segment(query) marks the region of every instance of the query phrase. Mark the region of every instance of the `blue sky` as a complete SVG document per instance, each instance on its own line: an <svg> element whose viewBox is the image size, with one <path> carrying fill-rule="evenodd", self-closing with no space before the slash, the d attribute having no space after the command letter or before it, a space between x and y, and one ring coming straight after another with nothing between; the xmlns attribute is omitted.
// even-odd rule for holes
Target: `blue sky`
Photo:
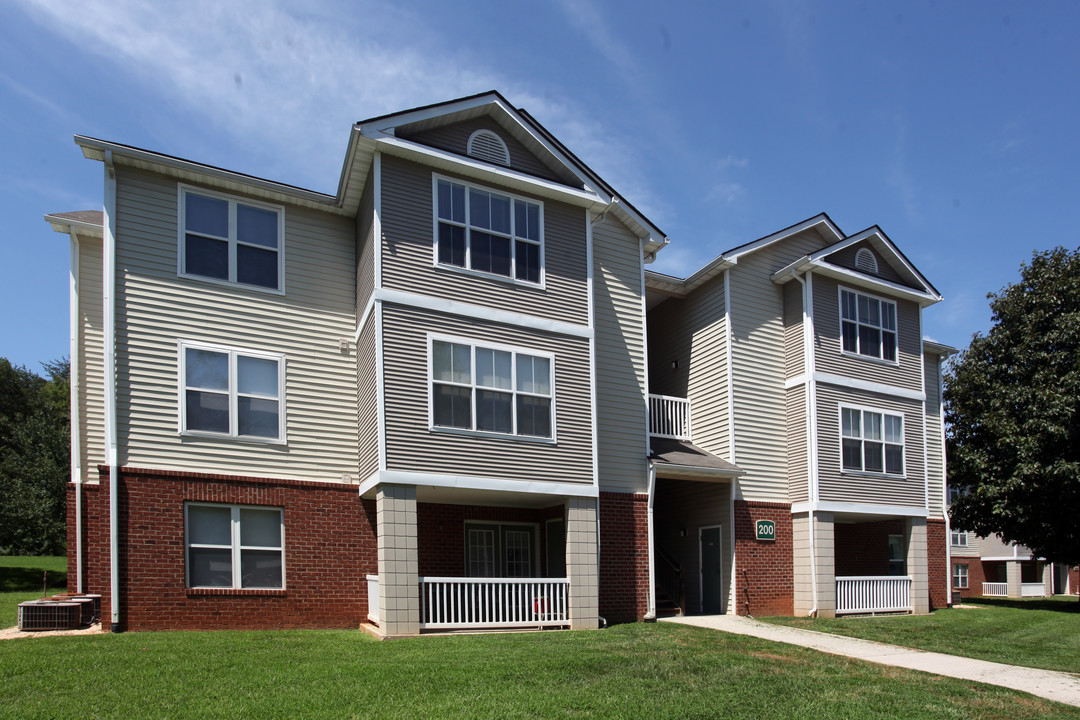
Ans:
<svg viewBox="0 0 1080 720"><path fill-rule="evenodd" d="M925 335L960 348L991 324L985 294L1017 279L1019 266L1036 249L1076 245L1080 205L1077 74L1080 69L1080 3L916 2L604 2L597 0L450 3L250 0L153 3L124 0L11 0L0 5L0 125L5 151L0 167L0 207L8 224L0 239L0 355L32 368L68 353L68 243L41 219L48 212L101 208L102 166L83 159L71 136L78 132L326 192L335 192L351 122L493 88L526 109L664 230L672 240L652 268L685 276L722 251L825 211L848 235L877 223L947 298L925 312Z"/></svg>

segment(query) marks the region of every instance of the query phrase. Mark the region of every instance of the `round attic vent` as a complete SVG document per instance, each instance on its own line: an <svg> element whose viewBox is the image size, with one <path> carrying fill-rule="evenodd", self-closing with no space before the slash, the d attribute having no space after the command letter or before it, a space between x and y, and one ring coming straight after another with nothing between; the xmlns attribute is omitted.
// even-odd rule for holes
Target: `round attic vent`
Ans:
<svg viewBox="0 0 1080 720"><path fill-rule="evenodd" d="M875 254L870 250L866 248L860 248L857 252L855 258L855 266L858 270L869 273L878 274L878 263Z"/></svg>
<svg viewBox="0 0 1080 720"><path fill-rule="evenodd" d="M507 147L503 140L495 133L489 130L482 129L473 132L468 141L467 150L468 155L482 160L510 167L510 159Z"/></svg>

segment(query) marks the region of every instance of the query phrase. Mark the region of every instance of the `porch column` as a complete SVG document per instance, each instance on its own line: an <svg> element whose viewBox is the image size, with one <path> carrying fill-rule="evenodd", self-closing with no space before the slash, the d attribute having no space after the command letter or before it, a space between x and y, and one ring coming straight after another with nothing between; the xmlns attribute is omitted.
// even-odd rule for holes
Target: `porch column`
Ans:
<svg viewBox="0 0 1080 720"><path fill-rule="evenodd" d="M380 629L386 636L419 635L419 608L416 487L412 486L380 485L377 491L377 513Z"/></svg>
<svg viewBox="0 0 1080 720"><path fill-rule="evenodd" d="M1022 569L1021 562L1017 560L1011 560L1006 562L1007 578L1007 597L1012 598L1022 598Z"/></svg>
<svg viewBox="0 0 1080 720"><path fill-rule="evenodd" d="M794 612L796 616L805 616L814 609L814 586L817 585L817 617L834 618L836 605L833 513L815 512L814 517L814 528L810 526L809 513L800 513L793 515L793 556ZM811 530L813 534L813 550L814 562L811 562Z"/></svg>
<svg viewBox="0 0 1080 720"><path fill-rule="evenodd" d="M905 524L906 544L906 556L905 560L907 573L912 578L911 591L912 614L928 614L930 610L929 593L928 560L926 518L909 518Z"/></svg>
<svg viewBox="0 0 1080 720"><path fill-rule="evenodd" d="M570 498L567 502L566 557L566 570L569 583L569 613L571 629L596 629L598 625L598 580L597 563L598 559L597 514L597 500L593 498Z"/></svg>
<svg viewBox="0 0 1080 720"><path fill-rule="evenodd" d="M1043 574L1044 596L1049 597L1054 597L1054 584L1053 579L1055 570L1054 563L1048 562L1043 564Z"/></svg>

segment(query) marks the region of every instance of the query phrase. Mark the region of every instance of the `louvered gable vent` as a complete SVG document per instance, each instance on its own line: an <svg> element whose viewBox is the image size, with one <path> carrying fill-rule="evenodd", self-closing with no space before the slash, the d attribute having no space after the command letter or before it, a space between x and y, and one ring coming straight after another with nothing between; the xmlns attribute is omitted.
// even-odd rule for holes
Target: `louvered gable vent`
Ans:
<svg viewBox="0 0 1080 720"><path fill-rule="evenodd" d="M878 274L878 264L877 259L873 252L866 248L860 248L857 252L855 258L855 265L858 270L869 273Z"/></svg>
<svg viewBox="0 0 1080 720"><path fill-rule="evenodd" d="M508 148L502 139L494 132L482 129L474 132L469 139L467 149L467 154L475 158L509 167L510 163Z"/></svg>

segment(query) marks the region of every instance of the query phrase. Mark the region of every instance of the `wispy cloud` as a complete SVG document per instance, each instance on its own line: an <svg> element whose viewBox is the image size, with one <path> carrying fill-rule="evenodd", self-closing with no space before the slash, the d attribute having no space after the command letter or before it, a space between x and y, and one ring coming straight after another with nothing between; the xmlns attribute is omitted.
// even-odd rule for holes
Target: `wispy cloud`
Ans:
<svg viewBox="0 0 1080 720"><path fill-rule="evenodd" d="M741 200L746 196L746 192L743 186L736 182L725 181L714 184L705 198L710 201L718 201L724 204L731 205Z"/></svg>
<svg viewBox="0 0 1080 720"><path fill-rule="evenodd" d="M889 162L887 179L889 183L896 191L909 221L918 225L921 216L916 188L917 184L910 167L909 156L908 130L906 121L902 114L896 113L893 118L894 134L891 157Z"/></svg>

